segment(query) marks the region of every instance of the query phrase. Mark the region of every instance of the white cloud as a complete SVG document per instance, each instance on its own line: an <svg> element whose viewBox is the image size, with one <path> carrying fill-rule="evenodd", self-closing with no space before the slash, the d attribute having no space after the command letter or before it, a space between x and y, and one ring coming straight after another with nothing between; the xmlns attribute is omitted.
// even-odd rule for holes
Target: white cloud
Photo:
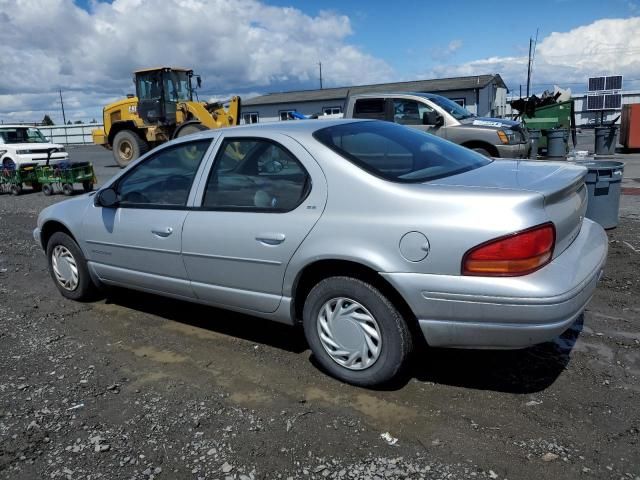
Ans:
<svg viewBox="0 0 640 480"><path fill-rule="evenodd" d="M631 81L640 77L640 16L626 19L602 19L566 32L554 32L545 37L539 42L536 53L532 82L536 87L533 91L538 92L550 87L555 83L561 86L569 85L578 90L581 84L586 86L587 77L600 75L623 74L629 81L624 88L640 88L640 83ZM491 73L500 73L510 87L516 89L519 84L526 85L527 55L503 57L490 57L456 65L437 66L427 73L426 77L442 77Z"/></svg>
<svg viewBox="0 0 640 480"><path fill-rule="evenodd" d="M194 68L203 78L203 96L224 96L233 91L266 91L285 88L315 81L318 74L317 62L322 61L324 82L326 86L388 81L392 80L392 70L386 63L349 44L348 39L352 32L349 17L322 11L316 16L309 16L296 9L268 6L256 0L116 0L112 3L93 3L89 13L68 0L0 0L0 43L3 47L0 62L0 119L40 120L45 112L54 113L59 109L56 98L58 87L65 91L65 104L72 119L82 111L91 117L99 115L105 100L118 98L132 91L131 72L138 67L162 65L180 65Z"/></svg>

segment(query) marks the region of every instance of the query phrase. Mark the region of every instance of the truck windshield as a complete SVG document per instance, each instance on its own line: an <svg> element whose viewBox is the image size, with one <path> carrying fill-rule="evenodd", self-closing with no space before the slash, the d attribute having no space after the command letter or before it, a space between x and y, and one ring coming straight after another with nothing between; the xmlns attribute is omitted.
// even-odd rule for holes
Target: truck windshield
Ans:
<svg viewBox="0 0 640 480"><path fill-rule="evenodd" d="M0 143L10 144L25 143L47 143L47 140L37 128L22 128L8 127L6 128L0 128Z"/></svg>
<svg viewBox="0 0 640 480"><path fill-rule="evenodd" d="M165 91L167 96L167 100L172 101L191 101L191 91L189 77L186 71L170 71L164 73L164 77Z"/></svg>
<svg viewBox="0 0 640 480"><path fill-rule="evenodd" d="M487 165L491 160L473 151L424 132L388 122L378 121L363 121L357 122L342 123L318 130L313 134L314 138L340 155L371 174L396 182L422 182L455 175Z"/></svg>
<svg viewBox="0 0 640 480"><path fill-rule="evenodd" d="M473 117L474 115L466 109L455 102L447 98L437 95L430 95L425 97L437 105L442 108L451 115L458 120Z"/></svg>

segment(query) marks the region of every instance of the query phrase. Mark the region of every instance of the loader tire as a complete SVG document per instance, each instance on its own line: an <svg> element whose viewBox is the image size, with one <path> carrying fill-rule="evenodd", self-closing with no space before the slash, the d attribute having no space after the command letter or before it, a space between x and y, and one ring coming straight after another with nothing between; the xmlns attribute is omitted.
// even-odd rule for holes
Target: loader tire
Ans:
<svg viewBox="0 0 640 480"><path fill-rule="evenodd" d="M122 130L115 135L113 143L113 153L116 163L122 168L126 167L131 162L138 158L149 150L149 146L136 132L129 130Z"/></svg>
<svg viewBox="0 0 640 480"><path fill-rule="evenodd" d="M203 131L208 130L208 128L198 123L192 123L185 125L178 130L174 138L184 137L184 136L196 133Z"/></svg>

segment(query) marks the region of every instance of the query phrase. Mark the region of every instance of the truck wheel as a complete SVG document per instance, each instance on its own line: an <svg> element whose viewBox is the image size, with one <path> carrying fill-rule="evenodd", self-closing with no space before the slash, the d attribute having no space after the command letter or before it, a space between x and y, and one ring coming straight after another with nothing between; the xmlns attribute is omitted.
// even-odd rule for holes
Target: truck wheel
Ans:
<svg viewBox="0 0 640 480"><path fill-rule="evenodd" d="M303 312L303 326L306 339L317 361L328 373L341 380L354 385L369 387L386 383L396 378L407 364L412 348L412 337L405 319L387 297L372 285L355 278L341 276L325 278L311 290L305 302Z"/></svg>
<svg viewBox="0 0 640 480"><path fill-rule="evenodd" d="M149 146L137 133L130 130L122 130L115 135L113 143L113 153L116 163L122 168L126 167L131 162L138 158L149 150Z"/></svg>
<svg viewBox="0 0 640 480"><path fill-rule="evenodd" d="M85 181L82 183L84 192L89 192L93 191L94 186L92 182L90 181Z"/></svg>
<svg viewBox="0 0 640 480"><path fill-rule="evenodd" d="M53 191L51 184L43 184L42 187L42 192L45 196L49 196L52 195Z"/></svg>
<svg viewBox="0 0 640 480"><path fill-rule="evenodd" d="M74 191L73 185L69 183L66 183L62 185L62 190L64 195L69 196L73 195Z"/></svg>
<svg viewBox="0 0 640 480"><path fill-rule="evenodd" d="M20 195L22 192L22 186L17 184L13 184L12 186L11 184L10 190L11 194L15 196Z"/></svg>
<svg viewBox="0 0 640 480"><path fill-rule="evenodd" d="M184 136L196 133L203 131L208 130L206 127L201 124L197 123L193 123L191 124L187 124L180 128L174 138L184 137Z"/></svg>
<svg viewBox="0 0 640 480"><path fill-rule="evenodd" d="M479 147L473 147L472 150L485 156L491 158L492 156L490 153L490 152L483 148Z"/></svg>

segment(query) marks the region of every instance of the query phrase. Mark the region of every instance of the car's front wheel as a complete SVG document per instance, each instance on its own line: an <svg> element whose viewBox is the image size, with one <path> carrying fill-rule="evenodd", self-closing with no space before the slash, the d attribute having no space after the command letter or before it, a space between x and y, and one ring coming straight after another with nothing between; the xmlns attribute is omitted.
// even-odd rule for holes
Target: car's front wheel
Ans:
<svg viewBox="0 0 640 480"><path fill-rule="evenodd" d="M412 349L412 337L406 322L396 307L373 285L355 278L341 276L325 278L312 289L306 300L303 312L303 322L306 339L318 363L333 376L348 383L361 386L373 386L387 383L396 378L406 365Z"/></svg>
<svg viewBox="0 0 640 480"><path fill-rule="evenodd" d="M76 242L68 235L62 232L56 232L51 237L48 242L46 250L50 274L57 288L64 297L74 300L82 301L93 299L97 293L97 289L90 276L85 257Z"/></svg>

